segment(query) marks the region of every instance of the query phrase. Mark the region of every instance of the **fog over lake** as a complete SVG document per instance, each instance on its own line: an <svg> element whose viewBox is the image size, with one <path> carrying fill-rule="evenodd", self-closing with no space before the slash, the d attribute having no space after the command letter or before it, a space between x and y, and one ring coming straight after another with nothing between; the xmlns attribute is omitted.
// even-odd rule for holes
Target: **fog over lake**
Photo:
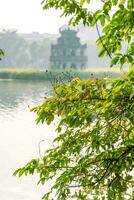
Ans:
<svg viewBox="0 0 134 200"><path fill-rule="evenodd" d="M3 81L1 79L0 84L0 132L1 136L0 145L0 197L1 200L40 200L44 193L49 188L49 184L46 186L37 185L38 180L36 175L32 176L24 177L20 178L11 176L17 168L21 167L31 160L31 159L39 157L39 150L38 146L40 141L44 140L44 144L43 141L40 146L42 154L44 150L49 148L53 139L55 126L54 124L50 126L40 124L38 125L35 124L36 115L30 112L30 107L37 105L42 102L44 97L49 94L50 88L50 84L47 82L39 82L11 81L7 80Z"/></svg>

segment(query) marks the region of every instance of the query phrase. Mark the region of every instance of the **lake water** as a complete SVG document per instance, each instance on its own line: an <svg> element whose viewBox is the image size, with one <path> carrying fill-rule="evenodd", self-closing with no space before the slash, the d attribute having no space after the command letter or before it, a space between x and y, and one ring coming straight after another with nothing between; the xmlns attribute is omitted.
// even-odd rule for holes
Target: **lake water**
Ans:
<svg viewBox="0 0 134 200"><path fill-rule="evenodd" d="M55 126L54 124L50 126L40 124L36 125L35 121L36 115L30 112L28 108L40 104L43 100L44 96L49 95L50 89L50 84L47 82L26 82L1 80L0 83L0 200L40 200L44 193L44 191L47 191L49 187L49 183L47 186L36 185L38 180L36 175L32 176L24 177L20 178L11 176L17 168L21 167L31 160L31 159L39 157L39 150L38 146L41 140L45 140L41 144L41 150L43 154L44 150L50 147L54 136L54 132Z"/></svg>

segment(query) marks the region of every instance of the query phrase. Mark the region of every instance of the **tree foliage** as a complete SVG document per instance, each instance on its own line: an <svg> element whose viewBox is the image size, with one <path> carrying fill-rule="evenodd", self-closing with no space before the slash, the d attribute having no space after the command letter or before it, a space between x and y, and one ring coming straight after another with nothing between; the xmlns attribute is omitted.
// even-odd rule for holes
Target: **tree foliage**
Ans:
<svg viewBox="0 0 134 200"><path fill-rule="evenodd" d="M81 199L89 199L90 195L93 195L94 199L125 199L128 192L132 196L131 192L134 182L132 175L134 162L134 131L133 127L134 123L134 93L131 92L134 91L134 70L124 77L113 80L107 78L103 80L93 79L83 81L78 78L73 79L69 84L59 84L55 85L54 90L55 94L44 101L43 104L32 109L38 115L37 122L50 124L55 118L55 116L59 116L59 122L57 126L58 135L54 142L56 148L49 149L44 155L43 160L35 159L28 163L24 168L20 168L17 172L20 176L24 174L28 174L39 173L39 183L44 184L48 179L57 178L50 192L50 193L56 190L57 199L68 199L72 198ZM47 193L43 199L51 199Z"/></svg>
<svg viewBox="0 0 134 200"><path fill-rule="evenodd" d="M96 26L97 31L99 36L97 43L101 50L99 54L100 57L106 55L107 55L112 59L111 66L119 63L121 68L125 63L134 64L134 58L133 60L134 52L134 40L132 40L134 36L134 0L99 0L98 3L100 3L100 9L95 11L91 11L92 6L95 1L85 0L69 0L71 1L65 0L43 0L42 3L44 9L48 9L52 8L61 9L63 12L62 16L72 16L69 23L73 25L78 25L81 21L84 25L91 26ZM124 52L121 52L124 44L128 43L129 45ZM98 24L101 24L102 28L102 34L99 30Z"/></svg>
<svg viewBox="0 0 134 200"><path fill-rule="evenodd" d="M37 123L45 123L49 124L57 119L57 136L54 141L54 148L47 150L44 154L43 159L33 159L22 168L18 169L14 174L19 176L37 173L39 174L39 183L44 184L50 179L53 179L53 184L50 191L44 195L43 200L47 200L56 199L60 200L71 199L85 200L90 199L102 200L106 199L111 200L117 200L134 199L134 194L133 190L134 184L134 172L133 168L134 164L134 76L133 57L134 53L133 36L133 27L134 25L132 17L134 13L133 1L122 1L114 0L100 1L102 4L102 9L90 13L84 6L85 3L90 5L90 0L85 0L77 1L73 0L69 1L65 0L44 0L43 5L45 9L53 7L63 9L63 16L74 14L70 22L75 25L81 21L85 24L93 26L99 22L103 27L103 35L99 37L97 42L101 47L100 57L106 54L112 57L111 66L118 63L122 66L125 63L130 63L131 69L124 76L113 80L109 78L99 79L94 78L83 81L78 78L72 79L70 83L58 83L53 86L54 95L51 97L46 98L42 104L32 109L32 111L37 113ZM128 44L127 52L124 54L120 51L125 40ZM112 8L116 8L115 12Z"/></svg>

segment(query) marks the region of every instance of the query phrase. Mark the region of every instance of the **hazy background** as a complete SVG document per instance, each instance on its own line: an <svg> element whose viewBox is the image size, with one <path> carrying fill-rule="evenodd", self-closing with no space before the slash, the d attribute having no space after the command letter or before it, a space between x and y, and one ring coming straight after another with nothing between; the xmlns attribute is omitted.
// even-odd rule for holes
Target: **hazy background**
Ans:
<svg viewBox="0 0 134 200"><path fill-rule="evenodd" d="M29 81L23 80L16 80L9 78L11 79L0 79L0 160L0 200L40 200L44 193L49 188L50 184L43 186L37 186L37 176L31 176L20 178L11 176L15 170L22 166L27 162L34 158L39 157L39 150L38 146L41 140L45 141L40 148L43 155L44 150L50 147L54 136L55 125L53 123L51 127L45 125L36 125L35 120L35 115L29 111L29 106L32 107L41 103L46 95L50 95L51 86L50 82L38 80L34 81L31 78ZM0 62L0 71L3 68L26 68L32 67L33 68L42 68L40 69L50 68L49 60L51 44L56 43L57 39L59 36L59 28L65 24L67 24L68 19L60 18L61 12L53 10L47 11L43 11L42 9L40 0L0 0L0 48L4 49L5 55ZM88 68L103 68L108 66L108 58L98 59L97 55L98 51L95 42L98 37L95 28L91 29L80 24L79 28L78 37L80 37L81 43L87 43ZM94 3L90 9L96 9L100 6L98 3Z"/></svg>
<svg viewBox="0 0 134 200"><path fill-rule="evenodd" d="M38 67L46 68L50 68L50 64L49 59L51 52L51 44L53 44L57 42L57 38L61 36L60 35L59 33L55 34L49 33L41 33L37 32L27 33L20 33L16 31L18 30L9 29L11 30L1 30L0 35L0 47L4 50L5 54L5 56L0 63L0 67L31 67L40 68ZM78 29L79 29L77 35L80 39L81 43L87 44L87 48L85 53L88 57L88 61L87 68L96 68L107 67L109 59L107 58L103 58L99 59L98 56L98 51L97 46L95 42L97 40L97 36L96 29L94 28L90 29L89 27L84 27L83 25L79 25Z"/></svg>
<svg viewBox="0 0 134 200"><path fill-rule="evenodd" d="M60 17L62 11L57 11L53 9L47 11L42 9L41 2L40 0L11 0L13 1L5 0L0 0L0 20L1 18L0 27L0 47L5 50L5 57L1 63L0 61L0 67L45 67L49 68L50 66L49 60L50 52L50 47L52 43L56 43L57 39L59 36L59 28L65 24L67 24L69 18ZM106 58L100 59L97 58L98 52L95 42L98 37L97 33L95 28L91 29L80 24L78 35L80 38L82 43L87 43L87 49L86 53L88 57L88 68L101 67L107 67L108 61L109 59ZM94 10L102 6L98 2L93 2L89 10Z"/></svg>

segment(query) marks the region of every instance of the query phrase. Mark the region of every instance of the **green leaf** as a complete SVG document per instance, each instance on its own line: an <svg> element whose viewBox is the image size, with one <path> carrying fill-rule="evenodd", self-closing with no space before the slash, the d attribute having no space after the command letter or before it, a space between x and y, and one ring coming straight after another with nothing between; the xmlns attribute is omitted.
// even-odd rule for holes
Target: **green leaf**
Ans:
<svg viewBox="0 0 134 200"><path fill-rule="evenodd" d="M102 57L105 55L106 51L104 48L99 52L99 55L97 56Z"/></svg>
<svg viewBox="0 0 134 200"><path fill-rule="evenodd" d="M85 0L80 0L80 6L84 6L83 5L85 2Z"/></svg>
<svg viewBox="0 0 134 200"><path fill-rule="evenodd" d="M126 61L126 56L122 56L120 59L120 63L122 67L123 65Z"/></svg>
<svg viewBox="0 0 134 200"><path fill-rule="evenodd" d="M103 27L105 23L105 15L101 15L99 19L100 19L100 22Z"/></svg>
<svg viewBox="0 0 134 200"><path fill-rule="evenodd" d="M17 173L18 175L21 169L17 169L13 174L14 177L15 175L16 177Z"/></svg>
<svg viewBox="0 0 134 200"><path fill-rule="evenodd" d="M49 197L50 196L50 192L46 193L42 198L42 200L50 200Z"/></svg>
<svg viewBox="0 0 134 200"><path fill-rule="evenodd" d="M1 57L4 56L4 52L1 48L0 51L0 59L1 61Z"/></svg>
<svg viewBox="0 0 134 200"><path fill-rule="evenodd" d="M110 66L112 67L118 63L120 59L120 58L121 57L117 56L111 60L111 65Z"/></svg>
<svg viewBox="0 0 134 200"><path fill-rule="evenodd" d="M130 9L134 9L134 0L128 0L127 3L127 8Z"/></svg>
<svg viewBox="0 0 134 200"><path fill-rule="evenodd" d="M114 6L117 5L118 1L119 0L112 0L112 2Z"/></svg>

